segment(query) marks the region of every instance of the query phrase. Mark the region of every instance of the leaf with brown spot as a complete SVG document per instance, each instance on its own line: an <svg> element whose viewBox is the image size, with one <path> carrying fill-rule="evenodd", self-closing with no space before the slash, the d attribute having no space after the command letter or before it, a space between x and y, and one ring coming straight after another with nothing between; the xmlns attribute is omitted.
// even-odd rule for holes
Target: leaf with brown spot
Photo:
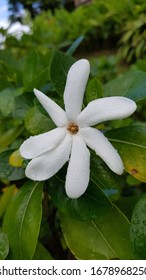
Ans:
<svg viewBox="0 0 146 280"><path fill-rule="evenodd" d="M146 182L146 171L145 173L146 167L146 124L142 123L141 124L128 126L110 131L109 130L106 134L109 140L118 151L123 161L125 168L125 170L133 176L141 181Z"/></svg>

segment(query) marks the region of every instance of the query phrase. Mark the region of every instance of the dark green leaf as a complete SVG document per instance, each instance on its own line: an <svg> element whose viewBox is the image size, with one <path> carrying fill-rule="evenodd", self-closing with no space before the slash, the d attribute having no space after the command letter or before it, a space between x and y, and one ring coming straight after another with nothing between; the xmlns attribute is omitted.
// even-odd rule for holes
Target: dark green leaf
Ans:
<svg viewBox="0 0 146 280"><path fill-rule="evenodd" d="M124 164L126 171L136 178L141 181L146 182L146 171L145 173L146 167L146 125L145 123L141 123L141 124L130 126L125 127L106 132L106 135L110 141L113 145L118 151L124 163Z"/></svg>
<svg viewBox="0 0 146 280"><path fill-rule="evenodd" d="M87 102L89 103L91 101L102 97L103 96L103 92L102 85L99 80L96 77L94 78L88 83L86 93Z"/></svg>
<svg viewBox="0 0 146 280"><path fill-rule="evenodd" d="M107 166L99 157L95 156L92 155L91 160L91 168L90 166L91 172L91 178L102 190L105 194L107 196L111 199L114 200L116 200L120 198L121 188L121 178L110 170Z"/></svg>
<svg viewBox="0 0 146 280"><path fill-rule="evenodd" d="M4 180L8 180L13 181L21 179L25 177L25 173L23 168L19 167L14 167L10 166L9 161L9 159L10 155L15 151L13 150L9 150L2 152L0 155L0 178Z"/></svg>
<svg viewBox="0 0 146 280"><path fill-rule="evenodd" d="M42 207L41 203L42 199L42 190L43 184L41 183L28 182L22 186L12 199L10 204L5 214L3 226L4 230L8 236L10 245L10 256L9 254L10 259L19 259L17 260L25 259L27 260L32 258L34 254L36 247L40 226L42 214Z"/></svg>
<svg viewBox="0 0 146 280"><path fill-rule="evenodd" d="M39 67L39 55L37 51L32 51L28 56L25 62L23 72L23 81L24 85L26 85L32 81L32 80L37 74Z"/></svg>
<svg viewBox="0 0 146 280"><path fill-rule="evenodd" d="M54 128L55 126L51 119L50 119L48 114L48 117L47 117L39 111L38 111L36 107L32 107L27 113L25 119L25 126L28 131L32 134L34 135L46 132Z"/></svg>
<svg viewBox="0 0 146 280"><path fill-rule="evenodd" d="M0 227L0 260L4 260L7 256L9 252L9 242L7 236Z"/></svg>
<svg viewBox="0 0 146 280"><path fill-rule="evenodd" d="M71 66L75 61L72 57L59 51L54 51L52 58L51 64L50 67L50 78L53 85L57 92L62 95L64 91L67 75L68 71Z"/></svg>
<svg viewBox="0 0 146 280"><path fill-rule="evenodd" d="M142 100L146 98L146 73L138 70L134 70L136 71L131 71L127 72L123 75L107 83L104 87L104 96L124 96L129 98L135 101L136 102Z"/></svg>
<svg viewBox="0 0 146 280"><path fill-rule="evenodd" d="M111 202L99 187L96 181L90 180L87 190L80 198L76 199L72 199L67 196L65 192L65 179L63 175L62 176L62 171L60 171L57 176L52 177L48 182L49 182L49 192L53 201L55 204L59 209L61 211L69 216L73 218L80 219L80 220L95 219L98 215L98 217L102 217L111 207Z"/></svg>
<svg viewBox="0 0 146 280"><path fill-rule="evenodd" d="M33 91L34 88L36 88L40 90L42 86L46 85L45 84L49 79L49 67L46 68L42 70L34 77L33 78L26 86L25 84L25 88L24 91L31 91L29 92Z"/></svg>
<svg viewBox="0 0 146 280"><path fill-rule="evenodd" d="M131 250L129 234L129 226L130 228L129 222L120 210L114 206L105 215L98 217L92 221L79 221L71 218L62 214L61 215L61 225L64 237L70 249L77 259L95 260L108 259L132 259L133 255Z"/></svg>
<svg viewBox="0 0 146 280"><path fill-rule="evenodd" d="M134 252L137 259L146 259L146 194L144 194L139 200L136 205L134 209L131 222L130 235L132 247Z"/></svg>

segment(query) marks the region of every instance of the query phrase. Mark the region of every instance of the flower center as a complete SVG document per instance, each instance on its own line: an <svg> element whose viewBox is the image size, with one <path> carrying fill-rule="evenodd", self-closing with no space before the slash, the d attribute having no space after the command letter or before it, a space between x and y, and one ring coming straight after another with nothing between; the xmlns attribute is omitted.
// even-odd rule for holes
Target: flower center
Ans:
<svg viewBox="0 0 146 280"><path fill-rule="evenodd" d="M75 123L69 123L69 124L67 128L68 131L72 134L77 134L79 130L79 129L78 125Z"/></svg>

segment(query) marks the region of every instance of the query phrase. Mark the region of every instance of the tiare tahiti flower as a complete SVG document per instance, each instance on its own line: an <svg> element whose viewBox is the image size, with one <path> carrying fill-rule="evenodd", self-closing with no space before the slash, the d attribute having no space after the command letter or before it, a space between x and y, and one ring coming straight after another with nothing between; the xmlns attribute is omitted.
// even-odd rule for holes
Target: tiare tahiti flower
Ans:
<svg viewBox="0 0 146 280"><path fill-rule="evenodd" d="M43 181L48 179L59 171L67 161L69 161L66 178L65 187L66 193L71 199L79 198L86 190L89 182L90 174L90 153L88 147L94 150L97 155L104 161L111 170L117 174L122 175L124 168L123 163L117 151L103 134L102 132L91 126L93 126L102 122L112 120L125 118L131 115L136 110L136 106L135 102L128 98L117 96L102 98L92 101L88 104L86 108L82 110L83 97L90 71L90 65L87 59L81 59L72 65L68 73L64 94L64 98L65 110L64 110L52 100L37 89L34 89L34 94L47 112L57 127L51 131L35 136L29 138L21 145L20 150L21 155L27 159L31 159L26 168L26 176L35 181Z"/></svg>

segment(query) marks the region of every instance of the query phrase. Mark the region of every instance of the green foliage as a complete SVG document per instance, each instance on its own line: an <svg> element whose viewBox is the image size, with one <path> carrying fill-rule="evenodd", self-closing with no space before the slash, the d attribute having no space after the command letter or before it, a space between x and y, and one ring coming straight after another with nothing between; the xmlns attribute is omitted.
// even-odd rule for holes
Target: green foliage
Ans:
<svg viewBox="0 0 146 280"><path fill-rule="evenodd" d="M146 195L144 194L139 200L136 205L133 212L131 223L130 234L132 247L136 258L139 259L146 259L146 236L145 227L146 221L145 217L146 211Z"/></svg>
<svg viewBox="0 0 146 280"><path fill-rule="evenodd" d="M90 259L94 260L103 259L132 259L133 256L130 243L129 232L129 228L130 224L126 218L120 210L113 206L113 208L106 214L101 217L97 217L96 219L85 222L74 220L64 215L61 215L61 224L65 239L69 247L76 257L78 259Z"/></svg>
<svg viewBox="0 0 146 280"><path fill-rule="evenodd" d="M7 210L4 218L3 227L4 231L7 233L9 240L10 246L10 250L9 259L32 259L34 254L37 242L42 214L42 208L41 204L42 200L42 188L43 184L37 183L27 182L15 195L12 199Z"/></svg>
<svg viewBox="0 0 146 280"><path fill-rule="evenodd" d="M97 126L96 129L101 129L118 151L125 166L125 173L121 176L115 175L98 156L91 152L90 176L89 185L84 195L77 199L71 199L66 196L65 187L66 165L58 173L43 184L30 181L25 177L25 167L29 161L17 157L19 148L22 142L32 135L36 135L53 129L55 126L51 119L36 99L33 93L33 87L38 88L62 107L64 107L62 98L68 70L75 60L70 54L78 45L77 40L67 53L58 50L48 51L41 51L39 47L28 53L20 51L17 56L13 48L9 55L6 49L0 51L0 108L0 225L2 229L0 233L0 259L38 259L71 258L71 252L77 259L124 259L145 258L145 227L143 211L145 204L145 195L142 196L146 189L145 185L146 179L145 171L146 167L146 127L145 123L146 75L143 69L137 70L138 66L135 66L136 70L126 72L121 76L105 84L101 84L117 74L116 64L113 58L109 61L104 58L95 61L95 65L91 58L91 76L87 86L84 100L85 104L95 99L107 96L127 96L138 103L138 108L136 113L128 119L108 122ZM140 215L139 222L140 226L137 230L135 220ZM25 42L24 37L19 43ZM122 8L120 2L118 8ZM101 66L97 71L97 65ZM105 65L109 65L108 71ZM26 50L28 45L26 40ZM60 219L58 213L60 211ZM132 221L130 226L131 216Z"/></svg>

